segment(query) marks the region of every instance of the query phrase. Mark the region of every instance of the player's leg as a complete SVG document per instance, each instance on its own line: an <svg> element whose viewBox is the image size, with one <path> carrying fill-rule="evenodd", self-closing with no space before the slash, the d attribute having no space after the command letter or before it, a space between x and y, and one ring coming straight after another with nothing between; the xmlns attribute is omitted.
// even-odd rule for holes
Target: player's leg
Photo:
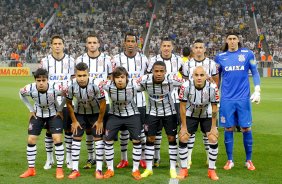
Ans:
<svg viewBox="0 0 282 184"><path fill-rule="evenodd" d="M26 152L28 164L28 168L24 173L20 175L20 178L25 178L36 175L35 167L35 163L37 151L36 142L37 144L37 139L40 134L45 122L44 121L42 118L37 117L37 119L36 119L33 117L31 117L29 121L28 136Z"/></svg>
<svg viewBox="0 0 282 184"><path fill-rule="evenodd" d="M170 168L170 176L171 178L175 178L177 177L176 168L176 163L177 159L178 149L176 141L177 127L177 119L176 115L168 115L170 116L166 116L162 119L163 121L163 125L165 129L168 138L169 146L169 150Z"/></svg>
<svg viewBox="0 0 282 184"><path fill-rule="evenodd" d="M71 155L72 155L71 151L72 141L73 139L71 129L71 119L67 108L65 106L63 109L63 115L64 119L63 122L64 132L65 134L64 139L66 150L66 158L65 163L67 164L67 168L72 169L72 160Z"/></svg>
<svg viewBox="0 0 282 184"><path fill-rule="evenodd" d="M52 165L54 164L53 151L53 142L52 135L48 129L50 128L46 127L45 142L46 157L46 161L44 167L45 170L51 169Z"/></svg>
<svg viewBox="0 0 282 184"><path fill-rule="evenodd" d="M120 136L119 138L120 140L121 156L121 160L116 167L119 168L123 168L128 166L127 148L128 146L129 138L129 134L128 130L127 130L123 127L121 131L120 132Z"/></svg>
<svg viewBox="0 0 282 184"><path fill-rule="evenodd" d="M160 159L160 151L162 139L162 126L163 128L162 120L159 125L159 127L157 127L157 131L158 130L155 137L154 148L155 149L154 154L154 167L159 167L161 157Z"/></svg>
<svg viewBox="0 0 282 184"><path fill-rule="evenodd" d="M63 123L63 122L60 116L56 116L54 117L48 118L47 122L49 125L49 129L52 134L53 141L55 146L55 153L57 165L56 174L56 178L59 179L63 179L64 177L63 169L62 169L64 158L64 147L62 141Z"/></svg>
<svg viewBox="0 0 282 184"><path fill-rule="evenodd" d="M148 115L147 118L148 118L144 125L144 129L147 136L146 141L145 151L146 163L146 167L145 171L141 174L141 177L144 178L149 176L153 174L152 165L152 161L153 163L155 149L154 144L157 132L157 129L160 125L161 118L156 116Z"/></svg>
<svg viewBox="0 0 282 184"><path fill-rule="evenodd" d="M222 101L220 105L219 116L220 126L224 127L224 140L227 157L228 159L224 167L225 170L229 170L234 166L233 159L233 147L234 143L233 132L233 128L236 124L236 111L235 102L231 101L225 102L227 101Z"/></svg>
<svg viewBox="0 0 282 184"><path fill-rule="evenodd" d="M212 179L213 180L218 180L219 178L216 173L215 171L216 167L215 164L217 159L218 151L218 133L211 132L212 120L211 118L204 118L206 119L201 119L201 129L204 135L205 134L206 134L208 138L209 152L209 157L208 166L209 164L208 171L208 177Z"/></svg>
<svg viewBox="0 0 282 184"><path fill-rule="evenodd" d="M83 169L89 169L94 165L96 164L94 144L94 139L92 134L91 129L86 129L86 141L87 153L88 157L86 163L83 167Z"/></svg>
<svg viewBox="0 0 282 184"><path fill-rule="evenodd" d="M104 141L105 139L105 155L107 166L107 170L104 174L104 178L106 179L114 176L114 165L113 161L114 157L114 140L116 137L120 128L123 124L122 120L120 120L120 118L114 115L109 115L107 123L106 124Z"/></svg>
<svg viewBox="0 0 282 184"><path fill-rule="evenodd" d="M190 137L187 144L188 150L188 154L187 163L188 165L187 167L189 170L192 164L192 154L194 146L195 140L195 133L192 133Z"/></svg>
<svg viewBox="0 0 282 184"><path fill-rule="evenodd" d="M187 159L188 159L188 149L187 142L188 144L190 137L191 139L191 135L195 135L195 133L197 130L199 122L197 118L186 117L186 123L188 134L184 135L179 135L179 155L181 164L181 169L178 176L176 177L179 179L184 179L188 176L188 172L189 166Z"/></svg>
<svg viewBox="0 0 282 184"><path fill-rule="evenodd" d="M138 107L138 111L140 112L141 126L141 143L142 151L141 155L140 166L145 169L146 168L145 153L146 137L144 129L144 125L146 120L146 107Z"/></svg>
<svg viewBox="0 0 282 184"><path fill-rule="evenodd" d="M76 134L73 134L73 139L71 147L73 149L71 149L72 167L72 171L70 175L67 177L70 179L74 179L80 176L80 173L78 168L79 164L79 160L81 147L81 143L82 137L84 133L84 131L86 127L86 122L84 118L84 115L79 114L75 114L77 120L80 124L81 128L78 127L77 130Z"/></svg>
<svg viewBox="0 0 282 184"><path fill-rule="evenodd" d="M243 136L243 140L246 156L246 162L245 166L249 169L247 170L255 170L255 167L252 162L252 155L253 139L251 127L252 123L251 106L250 100L244 100L242 101L238 101L238 123L239 125L242 129Z"/></svg>
<svg viewBox="0 0 282 184"><path fill-rule="evenodd" d="M133 143L133 147L132 154L133 164L132 175L135 180L139 180L141 179L141 175L139 169L139 165L141 158L141 154L142 150L141 145L141 119L139 114L128 117L125 121L125 125L129 132Z"/></svg>

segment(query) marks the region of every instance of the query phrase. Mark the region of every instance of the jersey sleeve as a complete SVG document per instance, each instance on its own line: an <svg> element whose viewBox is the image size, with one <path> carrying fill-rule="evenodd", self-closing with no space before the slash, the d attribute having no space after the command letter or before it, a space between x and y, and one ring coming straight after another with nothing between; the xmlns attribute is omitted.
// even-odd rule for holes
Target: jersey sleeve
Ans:
<svg viewBox="0 0 282 184"><path fill-rule="evenodd" d="M67 84L69 85L64 86L64 92L66 95L66 99L71 100L73 100L73 87L74 89L73 84L73 80L72 80Z"/></svg>
<svg viewBox="0 0 282 184"><path fill-rule="evenodd" d="M173 81L173 86L178 87L179 87L183 84L185 80L183 79L178 77L177 74L178 73L172 73L174 74L169 74L169 79Z"/></svg>
<svg viewBox="0 0 282 184"><path fill-rule="evenodd" d="M156 58L154 57L153 57L149 60L148 65L146 72L147 73L152 73L152 69L153 65L155 62Z"/></svg>
<svg viewBox="0 0 282 184"><path fill-rule="evenodd" d="M222 69L220 63L220 59L219 55L216 55L215 60L216 66L216 70L218 74L222 72Z"/></svg>
<svg viewBox="0 0 282 184"><path fill-rule="evenodd" d="M94 84L92 84L94 89L96 98L99 100L101 100L105 98L105 92L103 88L99 85L97 85L93 83Z"/></svg>
<svg viewBox="0 0 282 184"><path fill-rule="evenodd" d="M140 92L140 91L144 91L145 89L145 85L144 87L145 81L146 78L147 80L148 76L149 75L144 75L140 77L136 80L135 81L134 83L136 90Z"/></svg>
<svg viewBox="0 0 282 184"><path fill-rule="evenodd" d="M187 81L181 85L179 93L179 101L186 102L188 101L189 93L189 85L190 85L189 81Z"/></svg>
<svg viewBox="0 0 282 184"><path fill-rule="evenodd" d="M28 84L30 85L27 85L23 88L20 89L19 94L20 98L29 110L31 112L35 111L34 110L33 107L29 101L27 97L30 96L31 96L31 92L32 84Z"/></svg>
<svg viewBox="0 0 282 184"><path fill-rule="evenodd" d="M55 103L58 108L59 113L60 112L62 111L64 106L66 103L66 97L64 95L64 86L60 83L54 83L53 86L55 93L56 98L57 96L61 96L61 103L59 104L57 99L55 99Z"/></svg>
<svg viewBox="0 0 282 184"><path fill-rule="evenodd" d="M105 63L106 61L107 73L108 76L112 74L113 70L113 66L111 60L112 59L108 56L106 56Z"/></svg>
<svg viewBox="0 0 282 184"><path fill-rule="evenodd" d="M217 66L215 62L216 61L211 60L211 76L214 76L218 74Z"/></svg>
<svg viewBox="0 0 282 184"><path fill-rule="evenodd" d="M189 66L188 61L187 63L183 63L182 66L182 75L186 78L190 77L189 76L189 72L188 67L189 69L188 64Z"/></svg>
<svg viewBox="0 0 282 184"><path fill-rule="evenodd" d="M210 98L211 103L217 103L215 104L219 103L219 98L220 100L219 96L219 92L218 88L216 84L212 83L211 85L212 91L213 92L209 94L211 95Z"/></svg>
<svg viewBox="0 0 282 184"><path fill-rule="evenodd" d="M260 78L257 68L257 63L254 55L252 51L249 51L250 53L248 57L250 58L248 58L249 60L249 67L251 71L253 78L254 86L259 85L260 85Z"/></svg>

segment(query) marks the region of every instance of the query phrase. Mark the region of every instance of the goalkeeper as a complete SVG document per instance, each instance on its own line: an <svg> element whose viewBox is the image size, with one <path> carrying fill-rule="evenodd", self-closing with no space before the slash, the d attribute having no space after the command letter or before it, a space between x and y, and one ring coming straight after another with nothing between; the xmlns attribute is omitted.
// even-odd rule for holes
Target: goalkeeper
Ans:
<svg viewBox="0 0 282 184"><path fill-rule="evenodd" d="M221 94L219 116L220 126L225 127L224 136L225 146L228 160L224 167L225 170L229 170L234 167L233 156L233 147L234 141L233 134L233 130L236 125L240 126L243 134L243 139L246 156L246 160L245 165L248 170L255 170L255 167L252 162L252 151L253 139L251 127L252 123L251 106L250 99L257 104L260 102L260 77L257 68L257 64L253 52L246 48L242 48L239 38L239 34L234 31L229 31L226 36L226 42L223 48L223 52L218 54L215 59L215 60L218 65L219 74L221 79ZM254 86L255 86L253 95L250 96L249 69L253 77Z"/></svg>

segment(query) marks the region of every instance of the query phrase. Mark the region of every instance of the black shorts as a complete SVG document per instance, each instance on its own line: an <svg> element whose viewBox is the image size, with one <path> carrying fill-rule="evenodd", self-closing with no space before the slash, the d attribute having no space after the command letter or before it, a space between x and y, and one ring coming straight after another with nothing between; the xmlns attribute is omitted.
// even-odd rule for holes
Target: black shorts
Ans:
<svg viewBox="0 0 282 184"><path fill-rule="evenodd" d="M64 107L62 113L63 111L63 119L64 117L63 122L63 126L64 130L71 130L71 127L72 121L67 107Z"/></svg>
<svg viewBox="0 0 282 184"><path fill-rule="evenodd" d="M62 134L63 130L63 122L60 116L54 116L47 118L43 118L37 117L37 119L36 119L33 117L32 116L29 122L28 133L28 135L35 135L39 136L41 134L41 130L44 128L45 124L51 134Z"/></svg>
<svg viewBox="0 0 282 184"><path fill-rule="evenodd" d="M129 131L130 135L130 138L134 140L140 140L141 134L141 127L140 114L138 114L134 115L125 117L122 117L114 115L110 115L107 123L106 124L105 135L104 137L106 141L110 141L115 139L117 137L118 131L122 128L124 128Z"/></svg>
<svg viewBox="0 0 282 184"><path fill-rule="evenodd" d="M146 118L146 106L142 107L138 107L138 111L140 112L140 118L142 126L145 124Z"/></svg>
<svg viewBox="0 0 282 184"><path fill-rule="evenodd" d="M145 132L147 136L156 136L156 134L160 129L160 124L162 124L161 130L163 126L165 130L167 135L171 136L175 136L177 133L177 119L175 114L167 116L156 116L148 115L147 117L148 120L144 126Z"/></svg>
<svg viewBox="0 0 282 184"><path fill-rule="evenodd" d="M212 118L198 118L190 117L186 117L186 123L188 132L191 134L195 133L197 130L200 123L201 131L204 133L210 132L212 124Z"/></svg>
<svg viewBox="0 0 282 184"><path fill-rule="evenodd" d="M102 138L103 134L96 134L96 127L92 128L94 124L97 120L99 115L98 113L94 114L89 114L83 115L85 114L79 114L75 113L76 118L82 128L83 129L78 128L77 130L77 134L73 134L73 137L82 137L86 129L91 129L91 131L92 135L96 138Z"/></svg>

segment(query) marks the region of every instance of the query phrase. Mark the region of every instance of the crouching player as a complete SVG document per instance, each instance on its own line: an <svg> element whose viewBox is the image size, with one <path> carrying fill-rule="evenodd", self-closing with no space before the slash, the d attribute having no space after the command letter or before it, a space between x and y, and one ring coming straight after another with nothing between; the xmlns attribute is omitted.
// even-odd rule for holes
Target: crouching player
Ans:
<svg viewBox="0 0 282 184"><path fill-rule="evenodd" d="M101 179L101 175L104 151L104 143L102 139L103 127L103 119L106 108L106 103L103 89L99 88L94 84L94 80L89 78L89 69L86 63L78 63L75 67L75 74L76 78L71 81L65 91L67 100L67 107L70 113L70 116L72 120L72 130L73 134L72 151L72 171L68 178L70 179L74 179L80 176L78 168L81 145L81 141L85 130L91 128L92 134L94 138L96 150L96 178ZM74 101L74 108L72 107L72 101ZM77 100L72 100L75 98Z"/></svg>
<svg viewBox="0 0 282 184"><path fill-rule="evenodd" d="M217 158L218 152L218 133L216 125L217 113L217 104L219 101L218 89L216 85L207 81L207 74L202 66L199 66L194 69L193 74L193 80L185 82L182 86L180 90L179 98L181 102L180 103L181 128L179 134L179 155L181 162L181 168L180 173L177 178L182 179L188 176L187 161L188 152L187 143L191 135L196 132L199 124L203 133L207 135L209 142L209 162L208 177L213 180L217 180L220 178L216 175L215 168L215 163Z"/></svg>
<svg viewBox="0 0 282 184"><path fill-rule="evenodd" d="M62 142L62 133L63 127L62 114L62 110L65 103L65 98L59 107L57 97L62 94L62 87L60 84L50 83L48 81L48 73L46 69L39 68L34 72L35 83L29 84L20 90L20 95L19 93L21 99L30 111L30 115L28 131L27 159L29 168L19 177L24 178L36 175L35 166L35 162L37 151L36 143L37 139L43 129L45 122L52 135L53 140L55 144L55 153L57 162L56 177L58 179L64 178L64 174L62 168L64 157L64 148ZM31 105L27 97L30 96L34 102L34 106Z"/></svg>
<svg viewBox="0 0 282 184"><path fill-rule="evenodd" d="M141 157L141 141L140 143L141 135L141 129L142 125L141 123L140 114L134 100L137 94L136 85L134 85L133 79L128 80L128 73L124 67L117 67L112 74L112 81L105 81L100 84L106 92L107 91L112 102L112 107L109 112L110 116L106 124L105 135L105 156L108 168L104 175L104 179L114 176L113 157L114 159L114 148L113 146L115 137L117 136L118 132L121 128L128 130L133 143L133 166L132 175L134 179L139 180L141 179L141 175L139 171L139 164Z"/></svg>

